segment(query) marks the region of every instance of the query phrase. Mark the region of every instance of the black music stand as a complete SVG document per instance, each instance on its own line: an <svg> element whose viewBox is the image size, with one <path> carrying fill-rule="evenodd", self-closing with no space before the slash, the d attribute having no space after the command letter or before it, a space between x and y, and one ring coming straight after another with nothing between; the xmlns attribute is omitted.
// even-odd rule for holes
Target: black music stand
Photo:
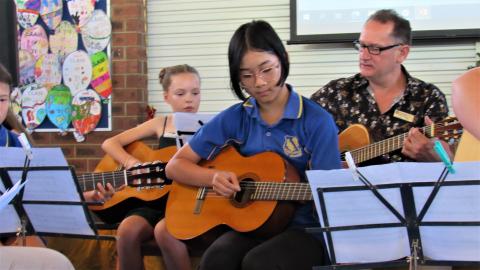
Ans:
<svg viewBox="0 0 480 270"><path fill-rule="evenodd" d="M325 238L325 247L328 251L331 265L314 267L314 269L355 269L393 267L410 264L414 270L417 265L480 266L480 200L478 195L480 191L480 163L455 163L457 174L448 174L441 163L398 163L365 167L358 169L360 181L355 181L350 171L345 169L328 171L307 171L307 176L310 182L321 221L322 228L308 228L310 233L322 233Z"/></svg>
<svg viewBox="0 0 480 270"><path fill-rule="evenodd" d="M91 216L75 175L74 169L66 164L60 149L32 149L34 158L32 160L31 166L18 167L18 160L26 158L22 149L6 148L0 148L0 152L9 156L6 161L0 162L0 176L3 188L10 188L18 181L25 182L25 186L9 204L0 213L3 225L0 225L0 235L5 236L21 235L60 236L101 239L99 238L111 239L111 236L98 236L96 226ZM49 162L47 156L54 159ZM51 166L56 162L59 166ZM9 222L3 223L3 219Z"/></svg>
<svg viewBox="0 0 480 270"><path fill-rule="evenodd" d="M195 134L195 132L216 115L213 114L189 113L178 112L174 114L174 123L177 130L177 145L179 148L189 141L191 137Z"/></svg>

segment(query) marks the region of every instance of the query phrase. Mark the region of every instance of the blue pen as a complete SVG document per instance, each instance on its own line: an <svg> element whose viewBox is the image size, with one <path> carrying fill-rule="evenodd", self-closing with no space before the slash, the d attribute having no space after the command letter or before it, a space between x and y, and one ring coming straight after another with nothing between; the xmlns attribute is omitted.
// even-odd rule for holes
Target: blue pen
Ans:
<svg viewBox="0 0 480 270"><path fill-rule="evenodd" d="M451 174L455 173L455 171L453 167L453 165L448 155L443 147L443 146L439 140L436 140L434 144L434 149L436 153L437 153L442 161L448 169Z"/></svg>

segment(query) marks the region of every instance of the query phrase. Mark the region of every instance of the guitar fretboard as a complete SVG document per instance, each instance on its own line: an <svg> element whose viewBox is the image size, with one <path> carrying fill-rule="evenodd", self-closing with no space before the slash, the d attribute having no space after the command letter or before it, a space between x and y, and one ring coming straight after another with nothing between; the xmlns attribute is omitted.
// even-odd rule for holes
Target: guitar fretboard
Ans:
<svg viewBox="0 0 480 270"><path fill-rule="evenodd" d="M407 136L408 136L408 132L377 142L373 143L363 147L351 151L352 156L355 162L356 163L360 163L371 159L388 153L403 147L403 143ZM426 136L430 138L434 136L435 129L444 126L444 124L434 124L436 125L431 125L420 128L420 131Z"/></svg>
<svg viewBox="0 0 480 270"><path fill-rule="evenodd" d="M83 191L93 190L96 189L96 183L101 182L104 187L108 183L112 184L115 189L123 185L127 184L128 175L129 177L132 173L131 171L123 170L106 172L96 173L88 173L77 176L80 186Z"/></svg>
<svg viewBox="0 0 480 270"><path fill-rule="evenodd" d="M243 192L251 193L249 197L250 200L257 200L270 201L279 200L296 201L311 200L313 199L310 187L308 183L298 183L258 182L244 181L240 183L240 185ZM208 188L208 192L213 192L213 188Z"/></svg>

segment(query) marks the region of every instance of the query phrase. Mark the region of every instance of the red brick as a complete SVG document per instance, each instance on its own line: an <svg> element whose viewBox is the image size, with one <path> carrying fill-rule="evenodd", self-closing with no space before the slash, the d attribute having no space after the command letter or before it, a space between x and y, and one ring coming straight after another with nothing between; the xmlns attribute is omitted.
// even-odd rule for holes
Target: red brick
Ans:
<svg viewBox="0 0 480 270"><path fill-rule="evenodd" d="M123 102L119 103L113 102L112 105L112 111L111 109L112 115L115 115L122 116L126 114L125 111L125 103Z"/></svg>
<svg viewBox="0 0 480 270"><path fill-rule="evenodd" d="M125 79L126 81L126 77L122 75L112 75L112 80L113 92L114 92L112 96L113 96L115 100L115 96L118 89L122 89L125 88L126 84Z"/></svg>
<svg viewBox="0 0 480 270"><path fill-rule="evenodd" d="M128 75L126 79L126 88L135 88L146 89L147 85L147 76L145 75Z"/></svg>
<svg viewBox="0 0 480 270"><path fill-rule="evenodd" d="M112 123L113 121L114 129L117 130L126 130L134 127L143 122L144 118L143 118L139 116L134 116L116 117L114 115Z"/></svg>
<svg viewBox="0 0 480 270"><path fill-rule="evenodd" d="M63 153L66 158L71 158L75 157L75 146L73 145L62 145L61 148Z"/></svg>
<svg viewBox="0 0 480 270"><path fill-rule="evenodd" d="M75 166L74 167L77 174L82 174L88 172L89 172L88 169L87 159L78 159L75 158L71 159L67 159L69 165Z"/></svg>
<svg viewBox="0 0 480 270"><path fill-rule="evenodd" d="M123 89L115 92L115 101L118 102L126 102L139 101L143 101L143 94L140 90L136 89Z"/></svg>
<svg viewBox="0 0 480 270"><path fill-rule="evenodd" d="M143 73L142 66L143 68L143 62L135 60L130 60L128 61L113 61L112 66L113 64L113 73L116 74L126 74L128 73L133 74L131 73L136 74Z"/></svg>
<svg viewBox="0 0 480 270"><path fill-rule="evenodd" d="M111 6L120 6L122 4L138 3L138 4L143 6L144 0L110 0Z"/></svg>
<svg viewBox="0 0 480 270"><path fill-rule="evenodd" d="M123 19L134 18L132 19L139 18L143 18L144 16L144 9L143 5L135 4L124 4L120 5L117 5L112 8L112 18L116 18L115 19L119 18Z"/></svg>
<svg viewBox="0 0 480 270"><path fill-rule="evenodd" d="M51 133L47 132L34 132L30 135L32 139L31 144L35 146L42 144L43 145L47 144L47 145L51 144Z"/></svg>
<svg viewBox="0 0 480 270"><path fill-rule="evenodd" d="M129 32L133 31L134 32L140 32L145 33L146 27L146 25L145 20L143 20L137 18L137 19L126 20L126 31Z"/></svg>
<svg viewBox="0 0 480 270"><path fill-rule="evenodd" d="M125 29L124 25L125 25L124 21L122 20L112 20L111 25L112 23L112 32L123 32Z"/></svg>
<svg viewBox="0 0 480 270"><path fill-rule="evenodd" d="M146 59L146 50L144 47L140 47L136 46L138 47L127 47L126 50L126 59L147 60Z"/></svg>
<svg viewBox="0 0 480 270"><path fill-rule="evenodd" d="M117 46L132 46L139 45L143 46L145 44L144 40L142 40L145 36L139 33L114 33L113 36L112 41L112 45Z"/></svg>
<svg viewBox="0 0 480 270"><path fill-rule="evenodd" d="M113 59L113 60L122 59L124 59L125 52L125 48L124 47L120 47L116 46L112 49Z"/></svg>
<svg viewBox="0 0 480 270"><path fill-rule="evenodd" d="M103 157L104 153L100 146L99 148L98 145L87 145L81 144L83 145L77 145L76 148L76 157L79 158L83 158L94 157L99 158Z"/></svg>
<svg viewBox="0 0 480 270"><path fill-rule="evenodd" d="M145 110L145 106L144 103L127 103L126 105L126 109L127 115L131 116L134 115L144 115L146 114Z"/></svg>

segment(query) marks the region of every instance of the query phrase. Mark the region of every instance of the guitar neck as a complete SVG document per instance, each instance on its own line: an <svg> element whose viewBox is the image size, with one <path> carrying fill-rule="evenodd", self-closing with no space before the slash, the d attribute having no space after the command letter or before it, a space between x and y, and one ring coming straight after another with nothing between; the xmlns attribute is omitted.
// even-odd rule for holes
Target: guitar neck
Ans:
<svg viewBox="0 0 480 270"><path fill-rule="evenodd" d="M312 195L310 187L308 183L289 183L267 182L255 182L245 181L240 183L243 191L251 193L249 197L252 200L281 200L296 201L313 200Z"/></svg>
<svg viewBox="0 0 480 270"><path fill-rule="evenodd" d="M356 163L360 163L374 158L388 153L394 151L403 147L403 143L408 134L408 132L377 142L373 143L363 147L351 151L352 156L355 162ZM430 138L434 137L435 131L435 125L429 125L419 129L426 136Z"/></svg>
<svg viewBox="0 0 480 270"><path fill-rule="evenodd" d="M109 182L115 189L121 186L127 184L128 174L129 176L130 172L126 170L120 170L116 171L107 172L93 173L88 173L77 176L78 181L82 191L92 190L96 189L96 183L100 182L104 186Z"/></svg>

